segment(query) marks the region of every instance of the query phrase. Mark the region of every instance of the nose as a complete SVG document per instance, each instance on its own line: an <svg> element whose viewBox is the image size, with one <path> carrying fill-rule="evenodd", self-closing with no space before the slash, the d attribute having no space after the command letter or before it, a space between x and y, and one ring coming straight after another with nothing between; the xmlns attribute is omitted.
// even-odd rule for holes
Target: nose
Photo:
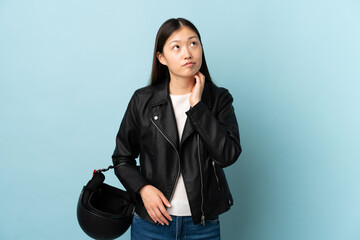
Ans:
<svg viewBox="0 0 360 240"><path fill-rule="evenodd" d="M192 57L190 50L187 46L183 48L184 50L184 55L185 59L191 59Z"/></svg>

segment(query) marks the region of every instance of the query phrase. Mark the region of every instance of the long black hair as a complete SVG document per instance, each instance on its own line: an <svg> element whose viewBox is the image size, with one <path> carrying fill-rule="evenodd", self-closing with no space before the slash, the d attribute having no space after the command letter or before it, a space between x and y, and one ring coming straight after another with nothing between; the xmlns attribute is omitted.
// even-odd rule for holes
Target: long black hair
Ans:
<svg viewBox="0 0 360 240"><path fill-rule="evenodd" d="M157 57L158 52L162 53L165 43L170 36L177 30L184 26L191 28L198 36L203 50L200 34L196 27L189 21L183 18L171 18L164 22L159 29L157 33L154 50L152 70L151 74L150 85L156 85L168 78L169 78L169 72L168 67L160 63ZM202 52L202 64L199 71L205 76L205 81L213 84L206 62L205 58L204 49Z"/></svg>

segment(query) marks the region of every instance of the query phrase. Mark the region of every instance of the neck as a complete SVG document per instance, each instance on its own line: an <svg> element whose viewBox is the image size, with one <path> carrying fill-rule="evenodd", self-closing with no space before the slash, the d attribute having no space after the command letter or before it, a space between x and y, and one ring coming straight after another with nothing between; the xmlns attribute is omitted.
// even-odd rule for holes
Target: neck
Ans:
<svg viewBox="0 0 360 240"><path fill-rule="evenodd" d="M195 79L193 77L187 78L183 78L175 77L171 76L169 84L169 93L175 95L183 95L191 92L193 88L195 83Z"/></svg>

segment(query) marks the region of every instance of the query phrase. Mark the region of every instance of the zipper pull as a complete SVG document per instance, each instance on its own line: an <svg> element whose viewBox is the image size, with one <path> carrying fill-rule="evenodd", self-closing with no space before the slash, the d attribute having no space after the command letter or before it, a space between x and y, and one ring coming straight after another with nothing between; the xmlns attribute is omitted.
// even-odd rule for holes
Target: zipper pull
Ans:
<svg viewBox="0 0 360 240"><path fill-rule="evenodd" d="M205 226L205 216L203 214L201 217L201 224Z"/></svg>

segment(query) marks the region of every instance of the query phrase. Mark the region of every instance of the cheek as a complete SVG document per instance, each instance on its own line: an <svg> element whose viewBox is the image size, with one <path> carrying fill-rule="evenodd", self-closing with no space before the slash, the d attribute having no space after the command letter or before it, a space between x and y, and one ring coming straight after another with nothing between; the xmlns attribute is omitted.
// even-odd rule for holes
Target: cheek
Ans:
<svg viewBox="0 0 360 240"><path fill-rule="evenodd" d="M201 66L202 60L202 54L199 55L199 61Z"/></svg>
<svg viewBox="0 0 360 240"><path fill-rule="evenodd" d="M199 57L202 61L202 47L199 51Z"/></svg>
<svg viewBox="0 0 360 240"><path fill-rule="evenodd" d="M176 56L172 56L172 57L168 59L169 67L172 68L178 68L181 64L181 60L180 58Z"/></svg>
<svg viewBox="0 0 360 240"><path fill-rule="evenodd" d="M203 62L202 61L202 50L201 49L196 52L196 56L198 60L199 63Z"/></svg>
<svg viewBox="0 0 360 240"><path fill-rule="evenodd" d="M198 64L199 68L200 69L202 65L202 53L200 53L198 57L199 66Z"/></svg>
<svg viewBox="0 0 360 240"><path fill-rule="evenodd" d="M199 71L202 65L201 63L200 63L197 68L196 71L197 73Z"/></svg>
<svg viewBox="0 0 360 240"><path fill-rule="evenodd" d="M166 63L169 68L175 68L178 63L179 62L177 54L176 54L173 52L164 50L164 56L166 59Z"/></svg>

